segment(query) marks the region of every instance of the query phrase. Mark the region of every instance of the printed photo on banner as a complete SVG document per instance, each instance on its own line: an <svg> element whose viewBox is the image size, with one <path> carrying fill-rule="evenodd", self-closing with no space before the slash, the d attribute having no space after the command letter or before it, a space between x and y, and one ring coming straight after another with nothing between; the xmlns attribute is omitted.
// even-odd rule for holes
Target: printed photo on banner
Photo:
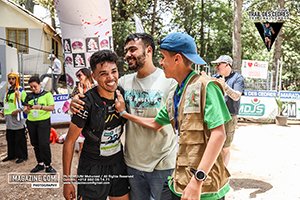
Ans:
<svg viewBox="0 0 300 200"><path fill-rule="evenodd" d="M85 54L83 53L74 53L73 56L74 67L76 68L80 67L84 67L86 66L85 63Z"/></svg>
<svg viewBox="0 0 300 200"><path fill-rule="evenodd" d="M85 43L83 39L73 39L71 40L72 46L71 44L72 49L72 53L81 53L85 52Z"/></svg>
<svg viewBox="0 0 300 200"><path fill-rule="evenodd" d="M262 23L260 22L256 22L255 25L266 47L268 51L270 51L273 44L283 24L283 22L270 22L266 21Z"/></svg>
<svg viewBox="0 0 300 200"><path fill-rule="evenodd" d="M74 80L71 75L70 73L65 73L67 86L71 88L72 90L74 87Z"/></svg>
<svg viewBox="0 0 300 200"><path fill-rule="evenodd" d="M86 48L87 52L94 52L99 50L98 39L97 37L90 37L86 38Z"/></svg>
<svg viewBox="0 0 300 200"><path fill-rule="evenodd" d="M71 44L71 43L70 39L64 39L63 42L64 53L72 53Z"/></svg>
<svg viewBox="0 0 300 200"><path fill-rule="evenodd" d="M109 40L109 38L107 37L102 37L104 38L100 38L100 50L109 49L110 49Z"/></svg>
<svg viewBox="0 0 300 200"><path fill-rule="evenodd" d="M73 61L72 54L66 54L65 52L65 66L68 67L73 67Z"/></svg>

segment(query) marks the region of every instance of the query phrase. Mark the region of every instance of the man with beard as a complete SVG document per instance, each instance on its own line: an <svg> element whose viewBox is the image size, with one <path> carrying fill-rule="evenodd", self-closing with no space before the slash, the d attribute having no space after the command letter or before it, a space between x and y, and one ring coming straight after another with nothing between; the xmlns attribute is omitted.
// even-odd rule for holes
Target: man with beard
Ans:
<svg viewBox="0 0 300 200"><path fill-rule="evenodd" d="M176 149L176 136L171 125L164 126L159 132L145 128L132 122L128 121L126 125L126 134L124 158L127 165L128 174L134 176L128 180L131 186L130 195L131 199L138 200L153 200L166 199L166 197L162 197L164 188L167 188L167 177L171 175L175 165ZM164 107L164 103L172 87L176 85L175 79L166 79L163 70L154 66L152 59L154 54L155 47L153 39L149 34L143 33L135 33L128 36L125 42L125 58L130 69L136 72L124 76L119 79L119 85L125 89L125 99L128 103L129 110L132 114L144 117L155 117L161 108ZM77 108L82 108L80 100L74 98L71 103L71 111L78 112Z"/></svg>
<svg viewBox="0 0 300 200"><path fill-rule="evenodd" d="M128 121L126 128L125 160L128 167L128 174L135 176L129 180L131 187L130 195L132 199L138 200L153 199L157 200L162 199L161 196L163 188L168 176L170 176L175 165L176 148L176 137L171 126L167 126L158 132L145 128L135 123ZM136 33L128 36L125 42L125 58L130 69L136 72L126 75L120 78L119 85L123 87L125 91L125 99L128 103L130 113L144 117L154 117L164 105L164 103L171 89L176 83L174 79L166 79L163 70L154 66L152 59L154 54L155 48L153 37L145 33ZM129 101L131 93L135 95L134 101Z"/></svg>

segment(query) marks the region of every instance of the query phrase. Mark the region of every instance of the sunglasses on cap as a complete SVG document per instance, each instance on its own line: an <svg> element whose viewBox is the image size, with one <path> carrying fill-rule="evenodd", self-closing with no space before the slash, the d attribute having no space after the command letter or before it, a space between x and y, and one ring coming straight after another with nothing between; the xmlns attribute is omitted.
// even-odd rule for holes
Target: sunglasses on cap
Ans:
<svg viewBox="0 0 300 200"><path fill-rule="evenodd" d="M225 62L221 62L217 64L216 67L220 66L222 64L227 64L225 65L229 64Z"/></svg>

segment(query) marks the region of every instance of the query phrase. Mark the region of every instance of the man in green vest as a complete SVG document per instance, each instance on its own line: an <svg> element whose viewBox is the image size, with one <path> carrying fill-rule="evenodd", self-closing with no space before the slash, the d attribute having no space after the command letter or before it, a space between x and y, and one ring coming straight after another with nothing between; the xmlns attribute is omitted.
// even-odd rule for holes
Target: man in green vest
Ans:
<svg viewBox="0 0 300 200"><path fill-rule="evenodd" d="M229 173L224 165L223 159L220 153L222 149L226 137L224 129L224 124L231 119L230 115L226 106L220 84L207 76L199 76L192 68L192 63L203 65L207 63L197 54L196 45L193 38L187 34L178 32L167 35L160 43L160 49L162 56L160 63L167 78L174 78L178 83L177 87L170 93L165 106L154 118L144 118L126 113L124 101L119 93L116 103L116 107L121 116L146 127L158 130L163 126L171 123L175 131L179 135L178 142L178 150L175 169L172 177L169 181L169 187L172 192L171 199L176 199L193 200L198 199L217 200L224 199L225 195L229 190L229 185L228 181Z"/></svg>

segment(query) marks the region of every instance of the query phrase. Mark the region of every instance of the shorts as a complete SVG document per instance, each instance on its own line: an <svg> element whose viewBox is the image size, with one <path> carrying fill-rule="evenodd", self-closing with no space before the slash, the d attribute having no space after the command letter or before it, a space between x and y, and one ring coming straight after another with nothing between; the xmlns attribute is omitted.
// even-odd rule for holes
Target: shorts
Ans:
<svg viewBox="0 0 300 200"><path fill-rule="evenodd" d="M235 131L237 124L238 120L237 115L231 115L232 119L225 124L226 139L224 144L223 148L230 147L233 140Z"/></svg>
<svg viewBox="0 0 300 200"><path fill-rule="evenodd" d="M108 165L102 165L101 161L93 160L88 159L81 156L79 161L78 168L78 187L77 198L80 199L106 200L108 196L115 197L122 196L129 193L130 189L129 184L127 173L127 167L123 159L118 162L114 164ZM88 176L90 180L84 179L79 178ZM90 184L94 180L95 184ZM123 177L119 176L123 174ZM86 181L86 184L83 182Z"/></svg>

